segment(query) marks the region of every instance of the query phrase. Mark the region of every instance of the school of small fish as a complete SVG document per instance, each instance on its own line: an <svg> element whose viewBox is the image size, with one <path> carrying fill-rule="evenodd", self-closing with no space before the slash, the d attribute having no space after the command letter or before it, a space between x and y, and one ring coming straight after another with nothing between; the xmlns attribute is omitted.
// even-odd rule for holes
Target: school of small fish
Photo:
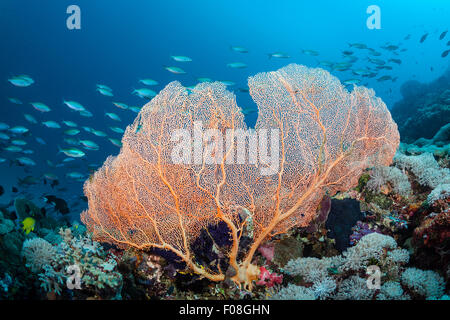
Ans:
<svg viewBox="0 0 450 320"><path fill-rule="evenodd" d="M87 106L77 100L61 100L61 106L50 106L44 102L36 101L27 102L33 109L24 109L23 116L31 127L40 125L61 135L65 145L61 146L55 146L55 157L43 164L48 167L48 172L43 172L40 178L55 182L61 179L50 170L63 167L73 168L70 163L88 157L90 152L100 150L101 145L87 138L81 138L82 131L104 139L116 147L122 146L120 137L111 135L122 135L125 130L124 126L120 126L122 119L118 113L128 111L135 113L140 112L140 107L132 106L116 100L113 89L106 84L96 84L94 88L100 95L114 99L111 103L113 111L109 110L103 113L108 122L109 133L82 124L73 120L57 120L47 119L39 123L36 116L43 113L51 119L52 109L59 108L66 108L70 115L77 114L88 119L94 116ZM356 85L368 85L368 81L372 78L379 82L389 81L394 82L398 79L390 73L396 67L402 65L401 54L408 50L401 43L386 43L376 48L371 48L363 43L349 43L348 47L340 51L341 57L336 61L320 60L320 52L309 48L300 50L297 54L313 57L317 62L317 66L328 70L342 79L342 83L350 89ZM0 165L7 163L27 168L37 166L37 160L32 159L33 155L39 152L39 145L47 145L47 141L40 137L32 135L33 129L26 126L0 122ZM137 81L140 87L134 89L129 93L148 101L157 95L156 91L149 88L161 84L156 80L149 78L144 78ZM165 65L164 69L173 74L182 76L187 73L185 69L193 59L183 55L174 55L170 56L173 65ZM16 75L8 78L7 82L16 87L25 88L34 85L35 81L30 75ZM82 182L87 178L89 173L82 173L75 171L65 172L65 178L71 179ZM276 51L267 54L268 59L289 59L293 57L286 52ZM248 67L247 63L240 61L230 61L224 65L231 69L244 69ZM235 52L237 57L243 57L250 51L246 48L241 46L230 46L230 50ZM9 103L17 105L28 105L16 97L7 97ZM427 31L418 40L419 44L425 43L432 35ZM440 57L446 58L450 52L448 40ZM237 84L231 80L217 80L230 88ZM258 111L253 107L242 109L244 116ZM197 82L212 82L213 79L206 77L196 77ZM234 91L242 93L248 93L248 87L239 87ZM447 35L447 30L439 34L439 41L444 40ZM89 164L88 168L92 171L97 168L98 164ZM414 38L410 33L402 41L408 41ZM193 90L196 86L187 86L187 91ZM183 64L182 68L176 64Z"/></svg>

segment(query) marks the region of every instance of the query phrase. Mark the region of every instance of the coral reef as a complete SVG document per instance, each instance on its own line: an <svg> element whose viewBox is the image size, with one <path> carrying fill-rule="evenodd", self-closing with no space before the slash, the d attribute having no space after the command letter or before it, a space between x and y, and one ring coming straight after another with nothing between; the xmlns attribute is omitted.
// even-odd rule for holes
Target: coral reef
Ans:
<svg viewBox="0 0 450 320"><path fill-rule="evenodd" d="M396 241L392 237L376 233L372 233L365 236L354 246L344 251L342 255L329 258L300 258L289 262L283 270L287 275L300 277L296 285L290 283L286 288L277 288L275 293L271 293L272 299L336 299L369 300L373 299L384 300L406 300L412 297L431 299L441 298L444 294L444 279L434 271L429 270L425 271L414 268L404 268L409 261L409 252L404 249L398 248ZM365 275L370 265L379 268L379 274L383 285L369 286Z"/></svg>
<svg viewBox="0 0 450 320"><path fill-rule="evenodd" d="M412 291L413 294L419 295L428 299L437 299L441 298L444 294L444 279L440 275L433 271L429 270L424 271L416 268L408 268L401 274L401 282Z"/></svg>
<svg viewBox="0 0 450 320"><path fill-rule="evenodd" d="M60 229L60 235L63 240L53 249L53 253L51 257L45 261L41 261L42 271L38 276L42 286L49 295L59 295L66 294L75 298L110 299L119 299L122 285L122 276L117 270L117 263L115 255L104 250L99 243L93 241L89 236L74 238L70 229ZM66 282L74 281L75 288L70 289L69 285L65 286ZM76 283L77 279L72 277L80 276L78 286ZM47 246L50 245L47 241Z"/></svg>
<svg viewBox="0 0 450 320"><path fill-rule="evenodd" d="M134 123L126 129L121 154L110 159L84 184L90 209L83 213L83 224L53 210L39 206L39 200L22 191L0 208L0 299L97 300L115 299L142 300L204 299L393 300L448 300L450 291L450 125L437 123L437 117L444 117L449 100L446 78L435 84L423 85L417 82L405 85L402 90L412 110L403 110L409 122L399 124L406 136L397 151L398 136L384 105L371 91L357 87L351 94L343 89L337 80L321 70L292 65L274 72L259 74L250 79L250 92L261 110L257 129L265 127L281 130L283 146L279 174L261 177L260 170L265 164L222 165L213 163L171 164L169 129L179 126L194 134L192 126L197 120L222 133L247 129L234 97L219 83L205 83L187 91L178 83L171 83L141 111ZM413 131L420 125L429 125L433 120L433 134L423 137ZM217 141L202 141L205 147L219 148ZM68 211L72 202L63 200L62 211ZM395 112L399 113L407 105L400 101ZM359 139L371 141L358 144Z"/></svg>
<svg viewBox="0 0 450 320"><path fill-rule="evenodd" d="M44 266L50 264L56 253L55 249L50 243L43 239L39 238L32 238L24 241L22 249L22 255L25 259L28 267L30 268L32 272L37 272L42 271Z"/></svg>
<svg viewBox="0 0 450 320"><path fill-rule="evenodd" d="M257 279L260 269L252 263L254 254L263 242L277 234L281 234L296 226L307 226L316 214L316 209L325 194L333 195L340 191L346 191L355 186L363 170L368 167L390 164L399 143L398 131L384 103L365 87L356 87L349 93L341 83L326 71L293 64L274 72L261 73L249 78L249 91L260 110L255 131L268 130L279 133L280 154L275 154L275 163L262 163L261 168L250 162L245 164L228 164L239 144L232 138L226 153L222 154L222 134L227 132L233 138L246 128L242 112L236 104L234 95L226 90L222 83L203 83L196 86L190 94L177 82L171 83L144 107L132 125L127 128L122 141L123 146L118 157L109 157L101 168L85 184L84 189L89 201L89 210L83 212L81 218L95 239L125 247L134 247L141 250L153 247L169 250L177 254L194 273L215 281L225 280L226 275L219 264L211 266L197 263L193 257L191 245L203 230L222 221L228 227L232 244L225 256L234 271L232 281L251 290L253 280ZM191 137L199 133L198 122L210 132L216 132L210 141L197 141L206 147L206 153L193 162L173 163L171 156L177 145L172 136L175 129L183 129ZM244 257L239 260L241 237L243 233L250 241ZM272 152L277 149L272 145Z"/></svg>

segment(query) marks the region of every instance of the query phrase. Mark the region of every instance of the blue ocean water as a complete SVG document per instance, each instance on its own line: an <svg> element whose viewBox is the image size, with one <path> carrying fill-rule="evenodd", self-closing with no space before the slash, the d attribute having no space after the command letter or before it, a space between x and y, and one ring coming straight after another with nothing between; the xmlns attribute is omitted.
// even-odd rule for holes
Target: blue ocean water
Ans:
<svg viewBox="0 0 450 320"><path fill-rule="evenodd" d="M65 177L66 173L76 171L89 176L88 164L101 165L108 155L118 153L119 149L104 137L97 137L82 130L77 138L92 140L101 146L99 151L86 151L87 156L56 168L48 167L46 160L58 165L66 157L58 151L58 146L64 147L63 129L51 129L42 125L41 121L52 120L57 121L68 120L106 132L111 137L120 139L120 135L109 130L109 126L118 125L124 129L137 115L129 110L119 110L111 101L123 102L131 106L142 106L148 101L131 94L134 89L144 87L138 79L152 78L160 83L152 89L158 92L170 81L177 80L186 86L195 85L198 77L206 77L216 80L229 80L237 83L229 89L235 91L238 105L244 108L253 106L250 95L237 89L246 87L247 77L263 71L271 71L293 62L314 67L321 61L342 61L342 50L351 50L361 57L352 68L364 68L370 64L365 55L360 54L361 50L350 47L348 43L362 43L382 53L380 59L401 59L401 64L390 63L394 70L381 70L375 78L363 78L362 84L372 87L390 108L401 97L399 89L402 83L411 79L427 82L436 78L449 66L448 59L440 57L450 37L439 40L439 35L449 27L450 4L445 0L421 1L372 1L236 1L110 1L104 0L54 1L2 0L0 4L0 36L2 43L0 54L0 71L1 121L11 126L22 125L30 129L30 134L24 137L34 154L28 156L36 162L36 167L15 166L14 159L22 155L1 150L0 157L8 160L0 164L0 174L5 193L0 199L1 204L11 198L11 186L17 186L17 178L29 175L41 179L44 173L54 173L60 178L59 191L41 183L26 191L37 197L44 193L57 193L78 202L76 198L82 195L82 182ZM81 30L69 30L66 25L66 8L71 5L78 5L81 10ZM375 4L381 9L381 30L371 30L366 27L367 7ZM93 113L93 118L82 117L63 104L63 100L77 100ZM6 79L19 74L28 74L36 82L28 88L14 87ZM114 90L114 98L106 97L95 91L96 84L106 84ZM33 109L29 102L43 102L51 108L51 112L41 113ZM395 55L379 47L388 44L398 45L406 50ZM186 74L176 75L165 70L163 66L178 66L185 70ZM330 71L342 80L358 77L349 72ZM105 116L105 112L114 112L123 119L119 125ZM170 55L183 55L192 58L192 62L175 62ZM226 66L231 62L244 62L248 68L234 69ZM290 58L269 58L268 53L285 52ZM24 118L23 113L31 114L38 120L38 124L31 124ZM240 53L229 49L231 45L248 48L248 53ZM396 81L376 81L382 75L398 77ZM301 50L316 50L319 56L305 55ZM41 137L48 143L44 146L36 143L34 137ZM8 98L19 98L24 104L17 105L10 102ZM257 114L251 114L247 120L254 123ZM418 40L427 32L429 37L422 43ZM80 213L75 205L74 214Z"/></svg>

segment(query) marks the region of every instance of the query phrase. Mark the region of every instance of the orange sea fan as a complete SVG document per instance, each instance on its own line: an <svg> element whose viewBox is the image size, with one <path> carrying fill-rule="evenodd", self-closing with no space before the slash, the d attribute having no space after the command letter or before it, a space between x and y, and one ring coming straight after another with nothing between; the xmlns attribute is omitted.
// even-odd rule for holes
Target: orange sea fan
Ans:
<svg viewBox="0 0 450 320"><path fill-rule="evenodd" d="M143 249L156 247L173 251L194 271L214 281L224 280L226 274L221 270L213 271L194 262L190 245L204 228L222 221L228 226L233 243L228 252L229 264L235 270L234 281L250 289L259 269L252 264L253 255L262 242L295 226L307 226L316 213L316 208L325 194L332 195L339 191L346 191L355 186L363 169L377 165L389 165L399 144L399 132L382 100L374 96L374 90L356 86L350 94L336 78L324 70L292 64L274 72L261 73L249 78L249 91L260 110L254 131L249 131L233 94L221 83L201 83L190 93L177 82L170 83L150 102L144 106L132 125L128 126L122 140L123 146L118 157L109 157L104 164L84 186L85 193L89 200L89 209L82 213L82 220L97 240ZM261 145L241 144L236 138L243 134L262 133L257 138L258 143L275 132L278 146L267 141L267 151L272 154L271 162L264 162ZM174 139L174 131L184 132L185 136L193 138L193 153L185 154L184 163L174 163L173 154L181 139ZM237 261L240 238L244 231L253 241L243 261ZM250 159L255 156L258 161L236 162L240 151ZM230 137L226 147L217 132ZM208 132L217 133L206 139ZM201 151L200 157L195 155L196 149Z"/></svg>

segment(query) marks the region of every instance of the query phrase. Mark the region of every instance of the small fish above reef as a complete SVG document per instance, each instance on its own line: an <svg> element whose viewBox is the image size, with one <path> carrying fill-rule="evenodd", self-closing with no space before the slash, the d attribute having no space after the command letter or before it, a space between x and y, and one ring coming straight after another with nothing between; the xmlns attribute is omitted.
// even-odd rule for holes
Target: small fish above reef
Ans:
<svg viewBox="0 0 450 320"><path fill-rule="evenodd" d="M11 143L14 145L19 146L23 146L27 144L27 142L23 140L19 139L15 139L11 140Z"/></svg>
<svg viewBox="0 0 450 320"><path fill-rule="evenodd" d="M244 63L240 62L231 62L233 63L229 63L228 62L227 67L231 68L238 69L246 68L248 66Z"/></svg>
<svg viewBox="0 0 450 320"><path fill-rule="evenodd" d="M86 148L92 150L99 150L99 145L92 141L88 140L79 140L80 144L81 144Z"/></svg>
<svg viewBox="0 0 450 320"><path fill-rule="evenodd" d="M0 130L3 130L1 131L9 129L11 127L7 124L2 122L0 122Z"/></svg>
<svg viewBox="0 0 450 320"><path fill-rule="evenodd" d="M386 63L384 60L380 59L368 58L369 62L374 63L372 64L383 65Z"/></svg>
<svg viewBox="0 0 450 320"><path fill-rule="evenodd" d="M352 47L359 49L367 49L367 45L360 43L349 43L349 46Z"/></svg>
<svg viewBox="0 0 450 320"><path fill-rule="evenodd" d="M394 79L390 76L383 76L377 79L378 82L390 80L392 80Z"/></svg>
<svg viewBox="0 0 450 320"><path fill-rule="evenodd" d="M198 79L197 77L197 81L202 82L200 83L207 82L212 82L212 79L207 77L199 77Z"/></svg>
<svg viewBox="0 0 450 320"><path fill-rule="evenodd" d="M156 80L150 79L142 79L140 80L139 81L139 82L145 85L150 86L158 85L158 82Z"/></svg>
<svg viewBox="0 0 450 320"><path fill-rule="evenodd" d="M93 115L90 111L86 110L82 110L84 111L80 111L80 115L84 117L93 117Z"/></svg>
<svg viewBox="0 0 450 320"><path fill-rule="evenodd" d="M60 152L64 152L63 153L70 157L79 158L85 156L85 153L82 151L78 149L74 148L66 148L64 149L60 149L59 153Z"/></svg>
<svg viewBox="0 0 450 320"><path fill-rule="evenodd" d="M12 145L11 146L5 147L4 150L11 152L21 152L24 150L21 147Z"/></svg>
<svg viewBox="0 0 450 320"><path fill-rule="evenodd" d="M387 61L392 62L393 62L397 64L401 64L403 62L399 59L396 59L392 58Z"/></svg>
<svg viewBox="0 0 450 320"><path fill-rule="evenodd" d="M15 86L20 87L27 87L34 83L34 80L30 77L26 75L18 75L20 76L15 76L7 80Z"/></svg>
<svg viewBox="0 0 450 320"><path fill-rule="evenodd" d="M33 124L36 124L37 122L37 121L32 115L28 114L24 114L24 118L29 122Z"/></svg>
<svg viewBox="0 0 450 320"><path fill-rule="evenodd" d="M387 44L386 45L381 47L383 49L390 51L394 51L400 48L397 45Z"/></svg>
<svg viewBox="0 0 450 320"><path fill-rule="evenodd" d="M96 92L97 91L101 94L105 96L112 97L113 95L114 94L110 91L102 88L96 88Z"/></svg>
<svg viewBox="0 0 450 320"><path fill-rule="evenodd" d="M13 133L17 134L21 134L26 133L30 130L29 129L23 126L17 126L13 127L8 129L8 130Z"/></svg>
<svg viewBox="0 0 450 320"><path fill-rule="evenodd" d="M14 98L8 98L9 101L14 104L19 104L17 105L23 104L22 101L18 100L20 99Z"/></svg>
<svg viewBox="0 0 450 320"><path fill-rule="evenodd" d="M70 212L69 207L68 209L67 202L63 199L59 198L53 195L46 195L42 197L45 199L43 200L50 204L54 206L55 209L59 212L63 214L66 214Z"/></svg>
<svg viewBox="0 0 450 320"><path fill-rule="evenodd" d="M370 49L370 50L369 54L373 56L380 56L383 54L373 49Z"/></svg>
<svg viewBox="0 0 450 320"><path fill-rule="evenodd" d="M66 174L66 177L72 179L79 180L84 179L85 175L81 173L77 172L70 172Z"/></svg>
<svg viewBox="0 0 450 320"><path fill-rule="evenodd" d="M122 144L120 140L112 138L109 138L109 141L114 145L118 147L122 147Z"/></svg>
<svg viewBox="0 0 450 320"><path fill-rule="evenodd" d="M182 69L178 67L169 66L164 68L166 69L166 70L172 73L177 74L185 74L186 72Z"/></svg>
<svg viewBox="0 0 450 320"><path fill-rule="evenodd" d="M243 53L248 53L248 50L246 48L239 46L231 46L230 49L236 52Z"/></svg>
<svg viewBox="0 0 450 320"><path fill-rule="evenodd" d="M117 133L123 134L124 133L124 129L123 129L119 127L116 127L112 126L108 128L111 128L109 129Z"/></svg>
<svg viewBox="0 0 450 320"><path fill-rule="evenodd" d="M61 121L67 126L70 127L76 127L78 126L75 122L66 120Z"/></svg>
<svg viewBox="0 0 450 320"><path fill-rule="evenodd" d="M58 122L53 121L46 121L42 122L42 124L49 128L51 128L58 129L62 127L57 123Z"/></svg>
<svg viewBox="0 0 450 320"><path fill-rule="evenodd" d="M46 173L43 175L45 179L53 181L56 180L58 180L58 176L54 175L56 174L50 173Z"/></svg>
<svg viewBox="0 0 450 320"><path fill-rule="evenodd" d="M36 164L33 160L27 157L20 157L16 159L19 163L20 165L27 166L35 166Z"/></svg>
<svg viewBox="0 0 450 320"><path fill-rule="evenodd" d="M156 92L150 89L146 88L139 88L141 89L136 89L132 91L132 94L134 94L140 97L141 98L145 98L150 100L151 99L156 96Z"/></svg>
<svg viewBox="0 0 450 320"><path fill-rule="evenodd" d="M33 232L35 227L36 221L36 220L31 217L26 217L22 222L23 225L22 230L26 233L24 234L29 234L32 230Z"/></svg>
<svg viewBox="0 0 450 320"><path fill-rule="evenodd" d="M269 53L268 55L270 60L270 58L282 58L284 59L289 58L291 57L286 53L282 52L281 52L277 52L273 53Z"/></svg>
<svg viewBox="0 0 450 320"><path fill-rule="evenodd" d="M423 43L426 39L428 35L428 33L426 33L421 37L420 42L421 43Z"/></svg>
<svg viewBox="0 0 450 320"><path fill-rule="evenodd" d="M220 82L227 86L231 86L235 85L235 82L228 80L221 80L218 82Z"/></svg>
<svg viewBox="0 0 450 320"><path fill-rule="evenodd" d="M71 136L78 135L76 134L80 133L80 130L76 129L70 129L63 132L66 133L64 134Z"/></svg>
<svg viewBox="0 0 450 320"><path fill-rule="evenodd" d="M33 176L27 176L23 179L19 178L18 181L19 186L23 186L25 185L27 186L37 184L39 183L39 179Z"/></svg>
<svg viewBox="0 0 450 320"><path fill-rule="evenodd" d="M358 79L347 79L349 80L345 80L342 82L346 85L358 85L361 81Z"/></svg>
<svg viewBox="0 0 450 320"><path fill-rule="evenodd" d="M33 102L29 104L31 104L35 110L42 112L48 112L52 109L45 104L40 102Z"/></svg>
<svg viewBox="0 0 450 320"><path fill-rule="evenodd" d="M105 113L106 117L107 116L111 119L117 121L121 121L120 117L116 114L114 113Z"/></svg>
<svg viewBox="0 0 450 320"><path fill-rule="evenodd" d="M185 56L171 56L172 59L178 62L190 62L193 60L189 57Z"/></svg>
<svg viewBox="0 0 450 320"><path fill-rule="evenodd" d="M75 101L63 101L63 103L71 109L80 112L80 111L84 111L86 110L84 106L83 106L79 103Z"/></svg>
<svg viewBox="0 0 450 320"><path fill-rule="evenodd" d="M320 54L316 51L312 50L302 50L302 53L306 55L314 56L318 56Z"/></svg>
<svg viewBox="0 0 450 320"><path fill-rule="evenodd" d="M112 90L109 86L101 84L97 84L96 87L101 89L111 91L112 93Z"/></svg>
<svg viewBox="0 0 450 320"><path fill-rule="evenodd" d="M119 108L125 110L129 108L127 104L119 102L112 102L113 104L114 105Z"/></svg>
<svg viewBox="0 0 450 320"><path fill-rule="evenodd" d="M39 144L46 145L46 143L43 139L39 137L35 137L35 139Z"/></svg>
<svg viewBox="0 0 450 320"><path fill-rule="evenodd" d="M59 182L56 176L56 179L52 178L52 179L47 178L47 174L43 180L45 185L47 184L47 180L48 180L52 181L50 182L50 186L53 188L58 185L59 185Z"/></svg>

